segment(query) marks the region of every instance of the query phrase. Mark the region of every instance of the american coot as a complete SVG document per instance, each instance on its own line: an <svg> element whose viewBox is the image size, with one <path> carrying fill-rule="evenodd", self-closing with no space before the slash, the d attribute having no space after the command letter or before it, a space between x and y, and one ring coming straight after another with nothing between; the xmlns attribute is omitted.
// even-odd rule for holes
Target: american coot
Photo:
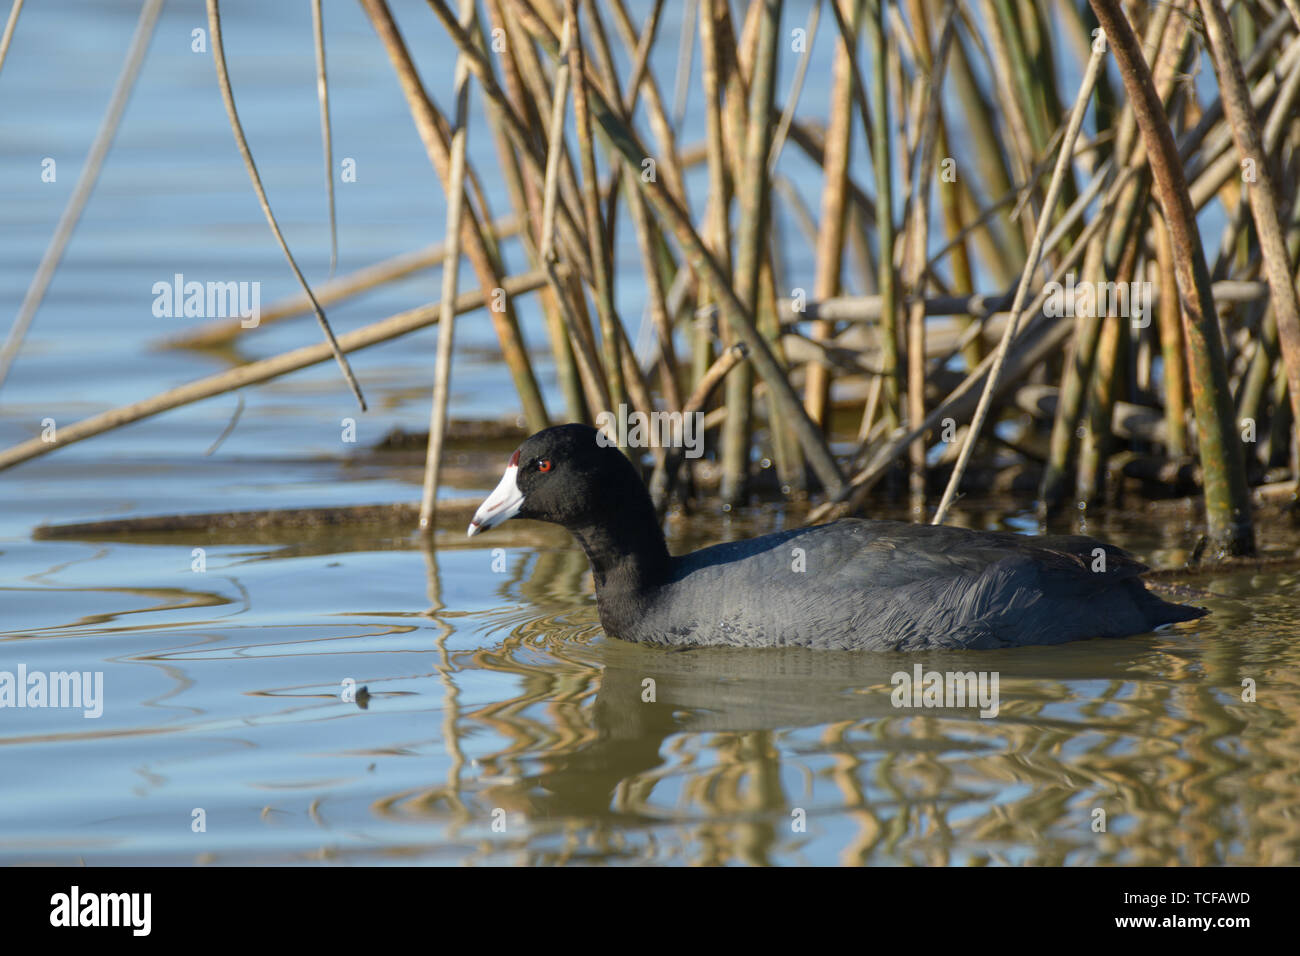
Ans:
<svg viewBox="0 0 1300 956"><path fill-rule="evenodd" d="M853 518L710 547L683 556L670 556L650 497L631 461L617 448L598 443L595 428L571 423L547 429L528 438L513 455L499 484L477 511L467 533L472 536L516 516L547 521L566 527L584 548L593 569L600 618L606 633L627 640L658 645L799 646L824 649L909 650L936 648L986 648L1061 643L1081 638L1126 636L1206 615L1205 609L1167 603L1147 591L1139 575L1147 568L1122 550L1084 536L1033 536Z"/></svg>

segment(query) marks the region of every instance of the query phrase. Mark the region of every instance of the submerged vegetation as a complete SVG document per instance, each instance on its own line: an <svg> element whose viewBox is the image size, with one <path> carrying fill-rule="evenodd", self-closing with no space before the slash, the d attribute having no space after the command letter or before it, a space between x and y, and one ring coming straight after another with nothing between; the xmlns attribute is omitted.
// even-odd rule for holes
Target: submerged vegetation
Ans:
<svg viewBox="0 0 1300 956"><path fill-rule="evenodd" d="M454 323L476 310L490 318L530 431L561 421L601 422L657 412L701 417L705 454L671 430L646 429L656 503L715 492L727 507L764 495L810 500L812 521L859 510L871 495L908 494L914 519L942 522L957 493L1014 487L1032 490L1045 520L1069 509L1104 506L1130 491L1157 498L1203 493L1208 556L1252 554L1251 485L1294 498L1300 416L1300 211L1293 189L1300 176L1300 5L1286 1L952 0L684 0L679 37L665 35L665 1L493 0L428 0L427 8L459 52L436 90L425 86L387 0L360 0L397 76L425 150L449 200L442 243L327 283L264 310L261 325L313 310L326 341L232 369L0 452L0 469L158 412L334 358L365 408L345 353L435 324L440 326L421 526L430 527L448 415ZM459 290L457 268L444 268L441 300L335 338L323 309L368 287L465 258L479 288ZM218 0L208 0L208 24L228 115L270 224L280 236L241 130L225 66ZM548 404L519 313L535 292L558 389ZM171 344L209 348L255 332L237 317L201 328ZM327 64L318 1L316 35L325 152L330 156ZM640 272L619 272L614 255L619 229L635 233ZM491 137L499 162L487 171L466 158L466 137ZM678 71L671 84L650 67L651 50L676 43ZM811 163L821 175L815 210L788 170ZM684 142L682 115L692 97L706 119L703 141ZM811 103L802 87L811 71L828 70L829 103ZM620 282L645 290L640 315L618 309ZM790 268L793 243L813 250L811 275ZM529 271L509 276L505 244L517 243ZM30 315L12 333L0 369L12 359ZM488 206L495 195L509 196L509 215Z"/></svg>

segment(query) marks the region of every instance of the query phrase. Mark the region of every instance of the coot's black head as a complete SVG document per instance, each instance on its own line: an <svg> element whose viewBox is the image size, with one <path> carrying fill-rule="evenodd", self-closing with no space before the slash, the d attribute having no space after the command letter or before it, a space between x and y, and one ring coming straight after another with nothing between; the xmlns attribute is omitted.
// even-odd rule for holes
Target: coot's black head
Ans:
<svg viewBox="0 0 1300 956"><path fill-rule="evenodd" d="M514 453L499 484L478 509L467 531L470 537L516 516L557 523L572 530L614 522L628 512L650 506L649 496L634 466L618 448L593 427L581 424L567 424L542 430L526 440Z"/></svg>

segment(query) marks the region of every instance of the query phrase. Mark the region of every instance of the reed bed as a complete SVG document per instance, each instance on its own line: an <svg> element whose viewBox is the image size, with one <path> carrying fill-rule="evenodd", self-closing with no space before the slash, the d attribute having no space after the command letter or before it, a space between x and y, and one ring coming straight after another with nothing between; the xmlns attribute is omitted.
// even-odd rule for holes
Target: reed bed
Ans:
<svg viewBox="0 0 1300 956"><path fill-rule="evenodd" d="M915 520L944 521L957 495L1009 490L1033 496L1044 519L1119 503L1126 496L1203 495L1207 556L1252 554L1251 486L1295 490L1300 416L1300 203L1300 4L1285 2L1062 0L704 0L683 4L613 0L428 0L427 7L458 52L444 89L426 90L386 0L362 0L450 206L441 245L333 282L271 311L275 318L315 311L327 341L62 428L57 445L35 440L0 453L0 469L161 410L332 358L346 371L348 350L435 323L441 325L422 525L430 526L447 404L453 321L479 307L489 314L529 429L615 411L699 413L706 429L703 458L655 443L627 451L648 466L657 503L807 499L813 522L863 509L871 497L908 496ZM335 339L320 307L382 282L465 256L480 287L466 295L446 267L442 302ZM543 342L525 342L516 297L534 291L557 388L548 406L536 366ZM209 347L252 332L230 322L198 330L178 344ZM614 266L619 230L632 230L640 257L636 275ZM467 159L466 138L490 137L500 161L489 171ZM326 61L315 7L323 136L329 152ZM655 49L678 50L672 92L651 66ZM810 161L822 179L813 202L793 183ZM502 248L517 242L529 272L507 277ZM494 215L483 198L490 183L510 198L509 217ZM684 142L683 110L704 116L702 141ZM813 251L811 271L794 271L788 253L797 241ZM644 291L633 314L620 307L623 281ZM821 70L828 102L811 102L804 85ZM479 97L486 125L469 124L466 97ZM681 35L666 36L667 11L681 13ZM218 0L207 1L219 37Z"/></svg>

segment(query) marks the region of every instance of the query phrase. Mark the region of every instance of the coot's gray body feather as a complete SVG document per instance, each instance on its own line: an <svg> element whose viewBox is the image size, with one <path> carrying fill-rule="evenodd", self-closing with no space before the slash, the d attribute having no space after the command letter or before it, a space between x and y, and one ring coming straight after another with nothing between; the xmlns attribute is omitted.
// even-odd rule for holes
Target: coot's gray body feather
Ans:
<svg viewBox="0 0 1300 956"><path fill-rule="evenodd" d="M1202 610L1167 603L1146 591L1138 576L1146 567L1121 550L1081 536L1038 537L859 519L846 520L717 546L673 559L670 579L636 602L602 600L602 614L624 639L664 645L794 646L857 650L983 649L1142 633L1162 624L1201 616Z"/></svg>
<svg viewBox="0 0 1300 956"><path fill-rule="evenodd" d="M1148 632L1161 625L1201 617L1204 609L1167 603L1147 591L1139 575L1146 568L1122 550L1087 537L1022 535L853 518L717 546L681 556L670 556L649 495L630 460L586 425L564 425L541 431L519 446L498 486L477 512L469 530L473 535L514 516L552 521L570 530L591 562L602 624L610 636L648 644L869 650L976 649L1059 643L1090 637L1116 637Z"/></svg>

